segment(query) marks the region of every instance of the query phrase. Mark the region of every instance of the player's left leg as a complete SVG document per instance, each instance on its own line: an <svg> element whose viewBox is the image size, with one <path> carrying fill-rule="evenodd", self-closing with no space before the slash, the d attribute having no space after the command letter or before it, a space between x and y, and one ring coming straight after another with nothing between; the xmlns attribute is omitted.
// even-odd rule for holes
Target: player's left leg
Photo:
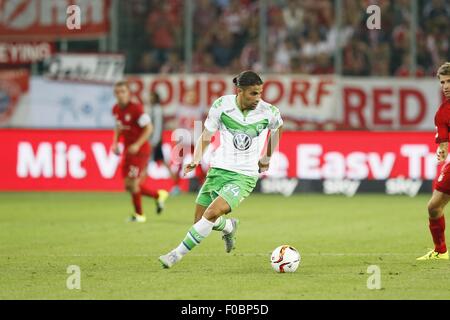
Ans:
<svg viewBox="0 0 450 320"><path fill-rule="evenodd" d="M145 183L147 178L147 175L146 170L142 170L141 176L139 178L138 186L143 196L144 195L150 197L154 199L155 199L156 207L156 213L159 214L163 211L165 203L169 195L169 194L166 190L160 189L156 191L152 189Z"/></svg>
<svg viewBox="0 0 450 320"><path fill-rule="evenodd" d="M221 216L231 211L229 204L221 197L217 197L207 208L200 220L193 225L189 230L183 241L179 245L179 246L167 254L159 257L159 260L164 268L169 268L182 259L183 256L185 255L198 245L210 234L213 229L214 223Z"/></svg>
<svg viewBox="0 0 450 320"><path fill-rule="evenodd" d="M215 168L211 168L208 172L206 179L199 192L196 201L197 206L196 206L194 223L200 220L208 206L212 203L217 196L220 196L227 201L233 211L240 203L239 198L245 198L246 195L241 197L239 195L229 194L230 189L229 186L224 188L226 186L235 179L236 174L229 171ZM228 219L221 215L214 223L213 230L222 232L223 236L222 237L225 242L225 248L226 252L230 252L234 247L235 242L234 240L239 220L234 218Z"/></svg>
<svg viewBox="0 0 450 320"><path fill-rule="evenodd" d="M448 260L449 257L446 245L445 236L445 222L444 209L450 200L450 195L441 191L443 187L439 188L438 184L436 189L433 193L431 198L428 203L429 224L429 228L434 242L435 248L423 256L416 259L419 260L435 260L439 259Z"/></svg>
<svg viewBox="0 0 450 320"><path fill-rule="evenodd" d="M139 187L139 178L129 176L125 178L125 187L126 189L131 195L134 208L135 214L130 217L129 221L132 222L145 222L146 218L143 212L142 207L142 200L141 193Z"/></svg>

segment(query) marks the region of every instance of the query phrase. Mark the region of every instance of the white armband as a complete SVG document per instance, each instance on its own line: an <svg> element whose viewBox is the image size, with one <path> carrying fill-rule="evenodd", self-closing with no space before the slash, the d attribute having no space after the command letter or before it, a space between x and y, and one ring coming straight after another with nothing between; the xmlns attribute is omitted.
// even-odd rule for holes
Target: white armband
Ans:
<svg viewBox="0 0 450 320"><path fill-rule="evenodd" d="M139 118L137 122L140 127L144 127L151 123L151 119L149 115L147 113L143 113Z"/></svg>

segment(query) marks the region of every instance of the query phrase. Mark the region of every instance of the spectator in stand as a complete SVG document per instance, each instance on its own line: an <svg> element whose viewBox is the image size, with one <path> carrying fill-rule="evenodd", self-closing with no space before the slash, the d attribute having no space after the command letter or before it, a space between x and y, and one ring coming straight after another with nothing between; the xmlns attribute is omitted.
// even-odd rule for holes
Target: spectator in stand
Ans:
<svg viewBox="0 0 450 320"><path fill-rule="evenodd" d="M293 44L290 40L285 40L282 44L278 45L275 49L274 58L274 63L272 67L272 68L274 72L289 72L291 59L294 56L298 54Z"/></svg>
<svg viewBox="0 0 450 320"><path fill-rule="evenodd" d="M417 59L416 63L424 70L425 74L430 75L434 73L432 73L433 65L433 61L431 56L427 49L426 43L426 39L424 34L421 34L421 35L417 37L417 50L416 55L417 53L416 59Z"/></svg>
<svg viewBox="0 0 450 320"><path fill-rule="evenodd" d="M268 37L267 42L269 48L275 48L286 40L288 33L282 13L282 12L278 7L271 6L268 13Z"/></svg>
<svg viewBox="0 0 450 320"><path fill-rule="evenodd" d="M290 64L291 68L291 73L296 74L304 74L308 73L306 67L305 63L302 62L299 56L294 56L296 57L292 57Z"/></svg>
<svg viewBox="0 0 450 320"><path fill-rule="evenodd" d="M209 0L200 0L195 2L195 6L193 18L195 39L199 39L206 34L215 23L218 17L219 9L214 3Z"/></svg>
<svg viewBox="0 0 450 320"><path fill-rule="evenodd" d="M243 32L242 28L248 18L249 14L248 10L242 7L239 0L231 0L229 6L224 9L221 15L221 19L223 19L227 30L233 34L233 36L237 36Z"/></svg>
<svg viewBox="0 0 450 320"><path fill-rule="evenodd" d="M450 16L450 3L446 0L433 0L431 1L427 1L427 2L424 7L423 12L423 16L426 24L432 24L436 21L443 20L448 20Z"/></svg>
<svg viewBox="0 0 450 320"><path fill-rule="evenodd" d="M267 31L268 33L266 59L268 69L275 72L295 72L318 73L332 65L333 55L338 44L345 50L347 57L358 56L357 67L347 64L344 68L349 74L366 75L386 75L385 68L389 63L389 75L394 75L404 63L406 53L410 52L410 41L409 36L412 14L409 0L343 0L344 6L340 38L341 42L337 44L337 31L334 14L336 3L332 0L273 0L268 2ZM260 27L259 22L259 0L195 0L194 5L194 39L193 68L195 72L227 73L239 67L246 69L261 68L259 46ZM139 72L181 72L183 61L180 56L183 45L184 0L157 1L153 0L130 0L130 6L126 6L124 13L131 27L128 38L140 44L131 48L130 41L121 41L121 51L127 51L127 68ZM442 62L450 59L450 2L446 0L418 0L420 15L417 38L417 63L429 77ZM377 4L381 9L381 30L367 30L366 23L368 16L365 9L371 4ZM386 43L390 46L391 54L378 59L374 57L380 46L386 51ZM148 45L138 39L143 36L142 29L147 29L149 38ZM367 54L370 61L365 68L359 63L365 61ZM355 47L365 48L361 54L354 53ZM290 52L299 51L300 57L294 57ZM173 56L172 52L178 52L178 57ZM326 55L329 61L325 61Z"/></svg>
<svg viewBox="0 0 450 320"><path fill-rule="evenodd" d="M230 63L234 57L233 42L233 36L229 31L225 30L222 32L218 32L215 36L214 42L212 43L210 51L211 52L215 62L219 67L227 67Z"/></svg>
<svg viewBox="0 0 450 320"><path fill-rule="evenodd" d="M410 23L411 21L412 14L411 13L411 7L410 0L395 0L393 4L393 21L394 25L398 25L403 23L405 22Z"/></svg>
<svg viewBox="0 0 450 320"><path fill-rule="evenodd" d="M372 47L369 53L369 61L371 70L370 74L378 76L390 76L390 59L391 53L389 44L382 42Z"/></svg>
<svg viewBox="0 0 450 320"><path fill-rule="evenodd" d="M255 64L259 62L260 58L259 50L258 41L257 39L250 39L246 45L242 50L240 56L240 63L243 69L254 69Z"/></svg>
<svg viewBox="0 0 450 320"><path fill-rule="evenodd" d="M159 72L160 64L155 57L155 54L151 52L146 52L141 55L141 56L139 64L139 72L146 73L155 73Z"/></svg>
<svg viewBox="0 0 450 320"><path fill-rule="evenodd" d="M409 77L411 76L410 72L411 64L411 57L409 53L404 53L402 57L402 63L396 70L394 74L395 76L400 77ZM425 76L425 72L423 68L419 65L417 67L415 76L417 77L421 77Z"/></svg>
<svg viewBox="0 0 450 320"><path fill-rule="evenodd" d="M356 39L352 39L350 43L344 48L343 56L343 71L344 75L355 76L365 76L369 75L370 71L369 58L369 52L367 44L363 42Z"/></svg>
<svg viewBox="0 0 450 320"><path fill-rule="evenodd" d="M184 64L181 60L179 55L177 51L172 51L168 53L168 57L166 62L162 65L159 71L161 73L180 73L184 71Z"/></svg>
<svg viewBox="0 0 450 320"><path fill-rule="evenodd" d="M305 40L305 42L302 47L301 55L307 58L311 58L323 53L328 53L328 47L326 42L321 40L319 32L316 30L310 30Z"/></svg>
<svg viewBox="0 0 450 320"><path fill-rule="evenodd" d="M202 60L198 63L194 63L193 70L193 72L198 73L210 73L214 74L219 73L224 71L221 68L215 64L213 56L210 53L206 52L202 55Z"/></svg>
<svg viewBox="0 0 450 320"><path fill-rule="evenodd" d="M305 11L303 6L303 2L298 0L288 0L287 4L282 10L283 19L288 31L289 38L294 39L300 34L304 32L304 21Z"/></svg>
<svg viewBox="0 0 450 320"><path fill-rule="evenodd" d="M334 68L329 57L326 53L320 53L315 59L314 67L311 72L311 74L320 75L330 74L334 73Z"/></svg>
<svg viewBox="0 0 450 320"><path fill-rule="evenodd" d="M403 23L395 27L392 35L391 56L391 74L395 74L400 65L404 63L404 56L408 51L409 53L410 45L409 22L404 22Z"/></svg>
<svg viewBox="0 0 450 320"><path fill-rule="evenodd" d="M151 46L155 52L159 62L164 63L167 59L168 53L172 50L176 48L176 43L177 35L180 31L178 18L172 12L168 1L155 2L154 8L150 9L150 13L147 20L146 26L146 30L149 36Z"/></svg>

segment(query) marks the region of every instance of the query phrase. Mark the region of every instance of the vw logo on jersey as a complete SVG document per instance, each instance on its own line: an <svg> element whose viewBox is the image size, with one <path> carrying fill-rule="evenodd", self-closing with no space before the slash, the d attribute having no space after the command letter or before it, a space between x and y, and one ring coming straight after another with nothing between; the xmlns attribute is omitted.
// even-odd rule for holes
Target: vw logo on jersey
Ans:
<svg viewBox="0 0 450 320"><path fill-rule="evenodd" d="M240 133L235 134L233 138L233 143L236 149L243 151L249 149L252 143L252 139L248 134L240 132Z"/></svg>

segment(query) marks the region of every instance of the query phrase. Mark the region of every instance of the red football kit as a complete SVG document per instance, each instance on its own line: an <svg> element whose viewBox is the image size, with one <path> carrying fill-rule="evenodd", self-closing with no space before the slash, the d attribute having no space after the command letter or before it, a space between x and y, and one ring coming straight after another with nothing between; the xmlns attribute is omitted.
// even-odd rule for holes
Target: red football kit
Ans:
<svg viewBox="0 0 450 320"><path fill-rule="evenodd" d="M434 121L436 128L436 133L435 140L437 144L449 141L450 121L450 99L448 99L444 102L443 102L436 113ZM450 195L450 166L447 162L442 168L439 176L435 182L435 186L436 190L444 193Z"/></svg>
<svg viewBox="0 0 450 320"><path fill-rule="evenodd" d="M437 144L449 141L450 113L450 99L447 99L439 108L435 116L436 135L435 140ZM429 218L429 227L435 247L434 252L443 253L447 252L445 237L445 216L443 215L437 218ZM435 182L435 189L450 196L450 166L447 162L442 168L439 176Z"/></svg>
<svg viewBox="0 0 450 320"><path fill-rule="evenodd" d="M145 171L150 157L151 148L148 141L142 144L137 154L129 154L128 151L129 146L136 142L141 135L145 127L149 124L151 120L148 114L145 113L142 104L129 102L127 106L121 107L116 104L113 108L112 112L116 120L116 123L119 130L119 134L123 137L125 146L124 155L122 162L122 177L137 178Z"/></svg>

